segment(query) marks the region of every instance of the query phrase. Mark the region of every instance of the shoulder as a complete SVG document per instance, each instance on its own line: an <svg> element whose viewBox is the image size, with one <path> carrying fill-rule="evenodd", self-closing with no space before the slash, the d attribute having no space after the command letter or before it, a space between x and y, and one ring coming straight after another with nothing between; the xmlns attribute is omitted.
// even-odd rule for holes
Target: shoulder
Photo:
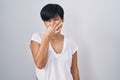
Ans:
<svg viewBox="0 0 120 80"><path fill-rule="evenodd" d="M76 40L69 37L67 37L67 46L73 55L76 51L77 51L79 47L78 48L78 44Z"/></svg>
<svg viewBox="0 0 120 80"><path fill-rule="evenodd" d="M40 33L36 32L35 31L32 35L31 40L34 39L39 38L41 36Z"/></svg>
<svg viewBox="0 0 120 80"><path fill-rule="evenodd" d="M67 38L67 42L72 45L75 44L77 44L76 40L70 37L65 37Z"/></svg>
<svg viewBox="0 0 120 80"><path fill-rule="evenodd" d="M32 35L31 40L35 41L39 43L40 43L41 39L41 33L37 32L34 32Z"/></svg>

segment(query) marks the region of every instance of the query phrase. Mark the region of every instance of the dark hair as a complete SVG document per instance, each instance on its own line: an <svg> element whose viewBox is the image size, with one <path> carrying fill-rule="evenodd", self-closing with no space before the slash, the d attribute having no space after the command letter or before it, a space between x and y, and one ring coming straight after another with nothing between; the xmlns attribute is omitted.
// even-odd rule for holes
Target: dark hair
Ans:
<svg viewBox="0 0 120 80"><path fill-rule="evenodd" d="M48 4L44 6L41 10L40 15L43 21L47 21L52 18L55 18L56 16L60 16L61 19L63 19L64 15L64 11L62 7L60 5L56 4Z"/></svg>

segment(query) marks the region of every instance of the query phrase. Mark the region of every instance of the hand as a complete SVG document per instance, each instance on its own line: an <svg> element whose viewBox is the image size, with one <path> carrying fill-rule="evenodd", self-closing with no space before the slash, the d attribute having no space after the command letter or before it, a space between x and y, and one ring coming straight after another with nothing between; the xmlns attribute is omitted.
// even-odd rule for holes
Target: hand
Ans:
<svg viewBox="0 0 120 80"><path fill-rule="evenodd" d="M62 23L64 23L60 21L57 23L53 24L53 26L49 26L45 32L46 35L50 37L54 36L56 34L61 31L62 27Z"/></svg>

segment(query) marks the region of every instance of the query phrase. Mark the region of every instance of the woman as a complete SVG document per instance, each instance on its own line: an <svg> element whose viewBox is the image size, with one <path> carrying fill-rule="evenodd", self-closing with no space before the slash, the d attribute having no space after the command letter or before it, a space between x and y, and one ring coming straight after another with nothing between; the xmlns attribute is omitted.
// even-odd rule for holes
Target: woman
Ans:
<svg viewBox="0 0 120 80"><path fill-rule="evenodd" d="M43 34L37 33L35 33L32 35L30 47L33 57L35 64L36 75L38 80L80 80L79 75L77 61L77 53L78 47L76 43L72 40L68 38L60 33L61 31L64 20L64 11L63 9L60 5L56 4L46 4L42 9L40 13L42 20L43 20L46 27L46 29Z"/></svg>

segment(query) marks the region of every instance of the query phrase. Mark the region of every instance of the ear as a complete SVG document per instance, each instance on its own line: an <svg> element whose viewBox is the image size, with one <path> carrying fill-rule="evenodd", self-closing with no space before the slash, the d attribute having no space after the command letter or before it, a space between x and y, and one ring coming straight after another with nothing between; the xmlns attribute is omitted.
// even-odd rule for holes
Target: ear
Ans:
<svg viewBox="0 0 120 80"><path fill-rule="evenodd" d="M62 20L64 23L64 18Z"/></svg>

